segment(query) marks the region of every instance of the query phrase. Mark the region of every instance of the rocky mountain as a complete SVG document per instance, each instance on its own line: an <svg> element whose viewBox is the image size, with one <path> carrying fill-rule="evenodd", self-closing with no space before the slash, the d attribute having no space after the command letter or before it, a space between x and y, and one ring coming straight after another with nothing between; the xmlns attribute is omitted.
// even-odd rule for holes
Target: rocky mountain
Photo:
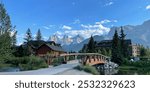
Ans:
<svg viewBox="0 0 150 92"><path fill-rule="evenodd" d="M72 52L77 52L81 50L85 43L86 45L88 43L90 38L89 38L87 39L86 39L83 41L79 43L67 45L64 45L62 46L64 50L68 51L69 52L74 51ZM104 36L100 36L96 35L92 38L94 38L94 41L100 41L105 39L105 37Z"/></svg>
<svg viewBox="0 0 150 92"><path fill-rule="evenodd" d="M130 25L123 26L124 31L126 35L127 40L128 39L131 39L134 45L135 44L141 44L145 46L150 46L150 20L146 21L143 23L144 24L134 26ZM113 36L116 29L118 29L118 34L120 34L120 30L119 29L121 28L117 27L113 27L113 29L112 27L107 37L111 39L112 39Z"/></svg>
<svg viewBox="0 0 150 92"><path fill-rule="evenodd" d="M60 39L61 43L61 45L70 45L73 41L73 39L71 37L70 39L68 35L64 35L62 39Z"/></svg>
<svg viewBox="0 0 150 92"><path fill-rule="evenodd" d="M71 45L76 44L77 44L83 41L84 39L85 38L80 35L76 35L78 36L72 37L72 38L67 35L64 35L63 38L60 38L56 35L52 35L51 37L50 35L49 41L53 41L62 45L68 45L73 44Z"/></svg>
<svg viewBox="0 0 150 92"><path fill-rule="evenodd" d="M72 38L73 42L70 44L76 44L80 43L85 39L80 35L78 35Z"/></svg>
<svg viewBox="0 0 150 92"><path fill-rule="evenodd" d="M50 36L49 41L53 41L57 43L60 43L60 41L59 37L55 34L55 35Z"/></svg>
<svg viewBox="0 0 150 92"><path fill-rule="evenodd" d="M136 26L131 25L127 25L123 26L124 32L126 35L126 39L131 39L133 44L141 44L145 46L149 46L150 48L150 20L146 21L143 24L139 25L134 25ZM82 36L78 35L72 38L70 38L66 35L61 39L59 38L58 40L57 35L55 38L54 36L52 40L56 40L54 41L61 43L64 50L69 51L67 52L73 51L77 52L82 49L83 45L88 43L89 39L89 38L84 40L84 38ZM112 27L110 31L107 35L103 36L97 36L99 35L94 36L94 39L95 41L99 41L108 39L112 39L113 36L116 29L118 30L118 34L120 34L120 27Z"/></svg>

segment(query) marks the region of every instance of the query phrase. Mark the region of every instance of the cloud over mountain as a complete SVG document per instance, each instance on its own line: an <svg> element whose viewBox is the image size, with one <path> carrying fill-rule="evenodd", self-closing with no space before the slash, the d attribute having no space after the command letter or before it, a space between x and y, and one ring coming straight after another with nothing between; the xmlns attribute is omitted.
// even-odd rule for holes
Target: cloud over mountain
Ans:
<svg viewBox="0 0 150 92"><path fill-rule="evenodd" d="M62 37L64 35L68 35L72 37L73 37L79 34L85 38L89 38L92 34L93 36L96 35L103 35L107 34L110 30L110 28L103 25L111 22L117 22L117 20L109 20L105 19L107 20L103 20L99 22L95 22L94 24L79 24L80 29L79 27L79 29L75 29L69 26L63 25L62 30L63 31L58 31L54 34L56 34L60 37ZM79 20L77 20L75 21L79 23Z"/></svg>

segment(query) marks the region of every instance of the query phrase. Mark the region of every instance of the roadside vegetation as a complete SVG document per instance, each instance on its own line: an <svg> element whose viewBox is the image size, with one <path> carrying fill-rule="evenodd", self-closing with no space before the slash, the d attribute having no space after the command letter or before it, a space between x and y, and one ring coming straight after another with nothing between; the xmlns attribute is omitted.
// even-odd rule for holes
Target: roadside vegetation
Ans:
<svg viewBox="0 0 150 92"><path fill-rule="evenodd" d="M5 64L7 65L11 65L13 67L19 67L21 71L28 70L35 70L40 68L44 68L48 67L48 66L45 61L45 60L39 57L33 56L29 56L27 57L12 57L5 59Z"/></svg>
<svg viewBox="0 0 150 92"><path fill-rule="evenodd" d="M61 57L57 58L55 58L51 64L51 65L56 66L61 65L64 61L65 60Z"/></svg>
<svg viewBox="0 0 150 92"><path fill-rule="evenodd" d="M82 71L84 71L90 73L94 75L99 75L100 74L96 68L92 66L87 65L83 66L85 65L79 65L73 69L76 69Z"/></svg>
<svg viewBox="0 0 150 92"><path fill-rule="evenodd" d="M39 57L34 56L32 53L31 47L27 46L29 45L25 46L21 45L22 46L16 46L17 41L16 37L17 33L15 26L14 27L11 25L11 21L10 17L7 12L3 4L1 2L0 5L0 69L2 69L8 67L19 67L21 71L28 70L33 70L41 68L45 68L48 67L48 66L45 61L45 60ZM26 33L26 37L23 39L25 40L24 43L27 43L33 39L32 36L30 29L28 28L27 32ZM35 38L38 41L42 39L41 33L39 29Z"/></svg>

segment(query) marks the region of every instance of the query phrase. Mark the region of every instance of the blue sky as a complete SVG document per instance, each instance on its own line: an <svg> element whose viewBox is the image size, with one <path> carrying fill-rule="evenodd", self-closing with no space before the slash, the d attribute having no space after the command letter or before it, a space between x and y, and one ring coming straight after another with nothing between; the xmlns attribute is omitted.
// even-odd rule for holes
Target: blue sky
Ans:
<svg viewBox="0 0 150 92"><path fill-rule="evenodd" d="M90 36L91 35L98 35L96 34L102 35L106 34L109 32L109 28L113 26L130 25L137 25L142 23L146 20L150 19L150 0L2 0L3 4L4 3L5 7L11 18L12 24L15 25L18 32L18 43L22 42L25 35L27 29L30 28L32 32L32 35L36 36L35 35L38 29L42 29L41 30L43 37L43 39L47 40L51 35L56 34L60 36L61 37L65 34L66 34L73 37L74 36L78 34L82 35L86 38Z"/></svg>

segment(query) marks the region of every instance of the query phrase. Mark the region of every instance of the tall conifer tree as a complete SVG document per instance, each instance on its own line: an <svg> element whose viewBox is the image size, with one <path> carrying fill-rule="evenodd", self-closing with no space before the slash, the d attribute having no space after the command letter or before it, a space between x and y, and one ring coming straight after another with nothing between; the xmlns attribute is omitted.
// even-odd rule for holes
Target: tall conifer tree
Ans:
<svg viewBox="0 0 150 92"><path fill-rule="evenodd" d="M117 63L119 65L121 65L122 61L123 61L122 58L120 46L120 42L119 37L116 29L114 36L113 35L112 46L112 54L111 61Z"/></svg>

